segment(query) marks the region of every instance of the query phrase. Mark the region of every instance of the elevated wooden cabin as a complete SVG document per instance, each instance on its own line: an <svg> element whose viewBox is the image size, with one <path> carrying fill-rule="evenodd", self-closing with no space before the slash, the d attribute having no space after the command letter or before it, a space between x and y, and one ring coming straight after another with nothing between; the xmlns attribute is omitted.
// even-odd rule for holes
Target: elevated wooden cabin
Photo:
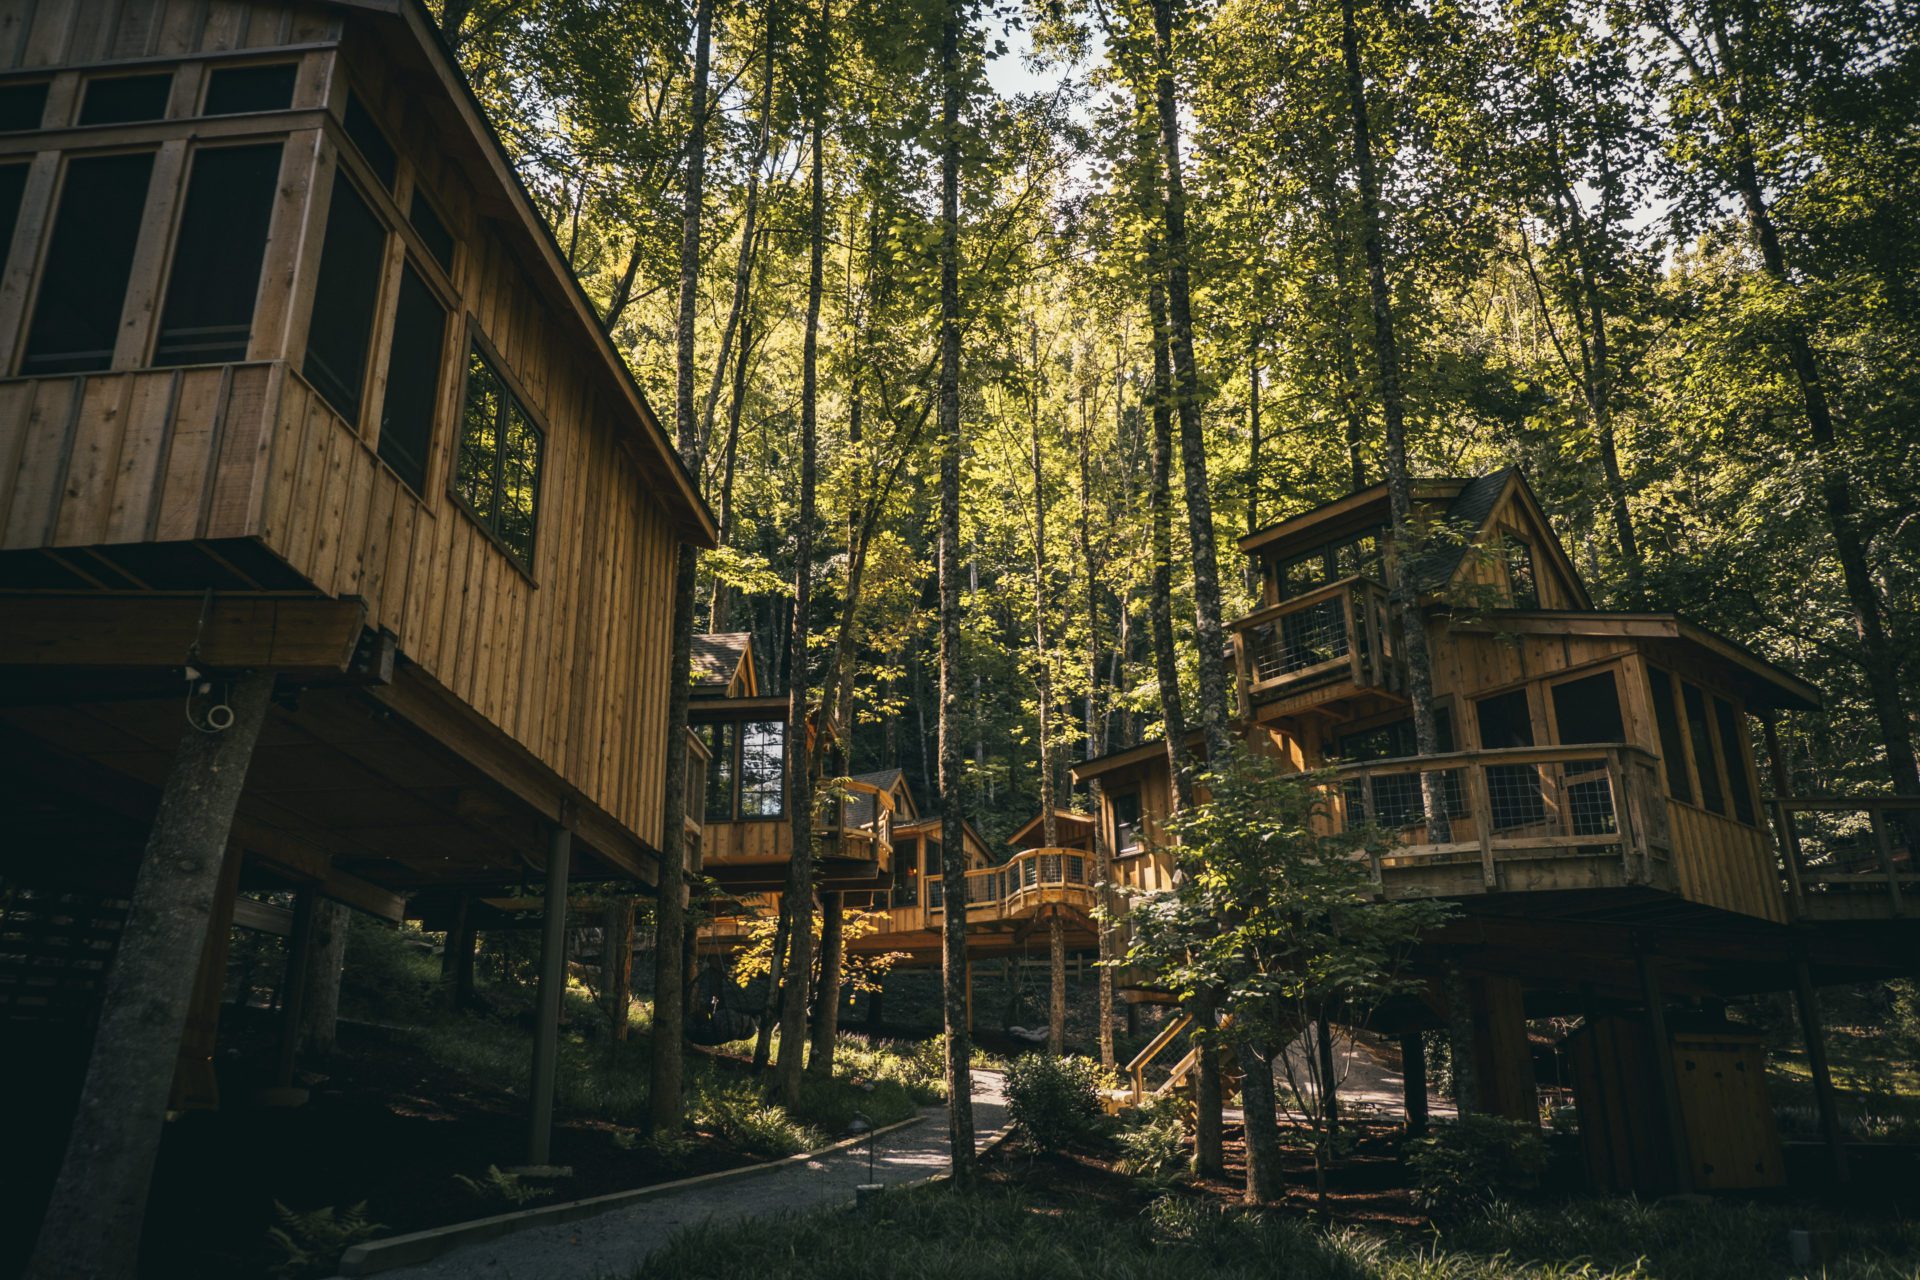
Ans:
<svg viewBox="0 0 1920 1280"><path fill-rule="evenodd" d="M88 1034L108 964L161 793L191 727L218 732L225 697L251 671L278 680L241 792L202 964L217 973L241 889L298 889L303 913L318 894L395 919L547 877L599 880L649 883L682 842L662 827L672 569L680 544L713 545L713 520L420 4L173 0L0 0L0 750L8 831L0 855L10 923L55 916L96 922L86 946L0 961L0 1017ZM204 1073L210 1044L188 1054Z"/></svg>

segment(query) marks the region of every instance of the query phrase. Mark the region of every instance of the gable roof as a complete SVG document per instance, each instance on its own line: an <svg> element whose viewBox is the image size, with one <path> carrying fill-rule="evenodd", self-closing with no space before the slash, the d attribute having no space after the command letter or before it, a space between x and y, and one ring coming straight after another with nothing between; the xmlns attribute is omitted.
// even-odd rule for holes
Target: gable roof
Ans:
<svg viewBox="0 0 1920 1280"><path fill-rule="evenodd" d="M912 821L915 815L911 794L906 788L903 770L892 768L849 776L851 780L867 784L881 791L894 793L906 803L896 808L895 824ZM850 820L864 826L874 820L874 802L870 793L855 792L848 797L848 815Z"/></svg>
<svg viewBox="0 0 1920 1280"><path fill-rule="evenodd" d="M556 326L571 333L574 347L591 353L614 409L624 411L639 429L624 434L682 542L705 548L717 546L717 524L696 483L604 327L545 219L538 213L512 160L423 0L325 0L330 4L377 28L383 54L401 63L406 74L422 67L451 111L443 115L425 102L456 161L481 190L490 213L504 214L491 220L526 271L535 290L549 302Z"/></svg>
<svg viewBox="0 0 1920 1280"><path fill-rule="evenodd" d="M1094 828L1094 819L1088 815L1056 807L1053 811L1057 833L1063 835L1085 834ZM1017 848L1026 848L1025 842L1036 833L1044 831L1045 817L1043 813L1038 814L1010 836L1007 843Z"/></svg>
<svg viewBox="0 0 1920 1280"><path fill-rule="evenodd" d="M730 688L744 663L751 663L751 634L746 632L696 634L692 638L692 664L693 684L696 690L724 692ZM747 674L748 697L752 695L756 682L750 664Z"/></svg>
<svg viewBox="0 0 1920 1280"><path fill-rule="evenodd" d="M1463 537L1441 537L1408 562L1409 581L1420 592L1439 591L1449 584L1465 558L1468 548L1485 529L1506 490L1509 480L1519 475L1517 468L1509 467L1480 476L1466 479L1459 490L1446 505L1442 519L1448 528L1459 532Z"/></svg>

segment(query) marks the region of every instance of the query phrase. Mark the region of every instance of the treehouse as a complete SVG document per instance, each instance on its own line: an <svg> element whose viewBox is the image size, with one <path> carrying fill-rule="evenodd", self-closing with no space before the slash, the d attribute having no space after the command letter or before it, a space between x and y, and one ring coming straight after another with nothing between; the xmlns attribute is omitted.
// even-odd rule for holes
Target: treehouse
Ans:
<svg viewBox="0 0 1920 1280"><path fill-rule="evenodd" d="M421 6L188 0L47 0L0 4L0 307L0 723L8 838L0 843L9 936L32 941L0 954L0 1005L15 1032L29 1024L85 1046L118 938L156 909L134 881L164 799L205 784L209 759L245 786L194 829L215 870L206 897L164 909L191 949L158 962L203 970L173 1101L214 1101L211 1038L230 923L284 929L298 970L314 901L324 896L395 920L546 879L549 986L557 981L559 911L569 879L647 885L683 842L662 828L672 570L681 544L713 545L713 520ZM294 890L291 919L244 904L249 890ZM71 1106L77 1073L53 1095Z"/></svg>
<svg viewBox="0 0 1920 1280"><path fill-rule="evenodd" d="M1534 1119L1525 1017L1582 1014L1597 1030L1581 1042L1590 1166L1605 1185L1727 1185L1735 1131L1759 1125L1764 1095L1737 1119L1702 1120L1707 1100L1672 1089L1658 1122L1632 1123L1604 1098L1634 1094L1620 1054L1596 1045L1673 1045L1673 1061L1726 1063L1754 1049L1722 1026L1665 1027L1666 992L1705 1002L1755 990L1798 990L1810 1025L1814 983L1893 976L1913 966L1914 864L1906 829L1915 801L1764 798L1755 763L1753 721L1771 743L1779 714L1818 707L1819 691L1725 638L1673 614L1597 610L1523 476L1511 469L1485 476L1415 483L1411 547L1395 545L1386 486L1374 486L1242 538L1262 583L1260 607L1231 624L1240 730L1252 749L1318 777L1326 832L1370 824L1389 836L1367 865L1376 898L1449 898L1457 914L1423 942L1414 964L1432 983L1425 997L1389 1002L1374 1025L1399 1034L1445 1026L1449 1007L1473 1025L1481 1108ZM1100 835L1112 851L1114 885L1143 893L1170 887L1168 748L1157 741L1082 763L1075 779L1101 783ZM1418 752L1398 599L1419 612L1430 655L1438 751ZM1446 822L1428 824L1421 776L1436 775ZM1135 974L1122 979L1129 999L1161 999ZM1643 1078L1670 1083L1676 1070L1659 1060ZM1778 1181L1778 1141L1758 1176ZM1631 1036L1607 1020L1637 1008Z"/></svg>

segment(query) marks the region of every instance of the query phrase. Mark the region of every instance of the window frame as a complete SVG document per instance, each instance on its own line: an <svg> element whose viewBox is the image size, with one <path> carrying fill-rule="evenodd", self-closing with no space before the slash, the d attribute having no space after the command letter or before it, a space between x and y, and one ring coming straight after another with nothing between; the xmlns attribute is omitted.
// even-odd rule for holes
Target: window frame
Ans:
<svg viewBox="0 0 1920 1280"><path fill-rule="evenodd" d="M434 488L435 468L440 458L450 369L457 374L464 366L449 355L449 342L462 333L460 305L420 265L420 260L401 243L396 261L383 266L382 292L375 333L380 342L370 363L368 395L370 413L365 415L371 428L360 432L379 464L392 474L398 483L426 506ZM398 333L399 312L405 274L410 269L441 309L444 317L434 373L432 403L426 432L420 484L417 488L380 452L385 430L385 408L391 385L393 346ZM543 462L546 433L542 428ZM537 546L537 490L536 486L536 542ZM464 386L460 389L464 409ZM371 403L377 390L378 403ZM389 257L395 256L390 242Z"/></svg>
<svg viewBox="0 0 1920 1280"><path fill-rule="evenodd" d="M1720 747L1718 758L1723 771L1729 810L1725 816L1738 824L1756 829L1761 827L1762 802L1758 785L1757 765L1745 723L1747 713L1744 702L1708 686L1701 686L1707 703L1708 721ZM1729 746L1726 731L1732 728L1735 741ZM1748 812L1746 816L1741 816L1742 799ZM1739 782L1736 783L1735 763L1739 766Z"/></svg>
<svg viewBox="0 0 1920 1280"><path fill-rule="evenodd" d="M155 284L152 322L148 327L141 357L141 368L177 368L210 367L248 362L253 358L258 338L257 325L268 277L268 256L272 248L279 201L279 175L285 172L290 136L271 132L263 135L221 136L191 141L183 158L178 178L176 199L165 226L165 255ZM280 166L275 178L273 196L268 200L265 234L262 245L261 262L256 274L247 341L238 360L154 365L165 324L165 315L174 279L188 199L200 157L208 152L268 146L279 147Z"/></svg>
<svg viewBox="0 0 1920 1280"><path fill-rule="evenodd" d="M209 59L199 77L192 115L193 119L222 120L252 116L269 116L302 110L299 104L304 57L296 51L290 56L284 52L277 52L254 57ZM286 107L256 108L238 112L208 113L207 104L216 74L225 71L263 69L288 66L293 70L293 82Z"/></svg>
<svg viewBox="0 0 1920 1280"><path fill-rule="evenodd" d="M156 177L160 176L165 150L161 143L145 141L107 147L66 149L39 153L28 164L37 165L42 155L50 156L55 171L42 207L35 203L40 218L36 241L31 247L31 274L20 305L13 349L6 353L9 376L42 378L88 376L119 371L117 361L133 297L135 279L141 268L140 251L143 243L153 230L145 220ZM141 215L135 233L130 271L115 319L116 340L102 369L79 371L26 370L34 328L46 284L52 249L75 162L145 154L150 160L147 184L140 196ZM35 195L31 168L23 194L22 215L27 207L25 201ZM179 214L170 214L167 231L170 235ZM20 229L16 223L16 240Z"/></svg>
<svg viewBox="0 0 1920 1280"><path fill-rule="evenodd" d="M1517 529L1502 525L1499 531L1500 561L1507 594L1507 607L1515 610L1538 611L1546 608L1541 590L1538 558L1535 554L1534 538ZM1514 566L1517 558L1524 558L1532 602L1521 604L1515 582Z"/></svg>
<svg viewBox="0 0 1920 1280"><path fill-rule="evenodd" d="M1546 717L1547 740L1554 746L1588 746L1597 744L1567 742L1562 734L1554 692L1559 686L1608 674L1613 678L1616 704L1622 728L1622 742L1631 745L1632 719L1628 697L1628 676L1623 663L1618 658L1585 665L1558 673L1543 680L1542 710Z"/></svg>
<svg viewBox="0 0 1920 1280"><path fill-rule="evenodd" d="M1698 783L1694 773L1693 756L1682 701L1677 688L1677 674L1670 669L1651 662L1645 662L1652 729L1662 762L1662 775L1669 801L1688 805L1709 812L1700 802ZM1675 794L1673 784L1674 761L1670 758L1664 729L1660 722L1661 701L1655 689L1665 688L1666 707L1674 722L1675 747L1679 756L1679 772L1688 789L1686 797Z"/></svg>
<svg viewBox="0 0 1920 1280"><path fill-rule="evenodd" d="M736 763L732 791L733 822L782 822L788 820L788 771L791 761L787 739L788 726L785 720L748 716L732 720L735 729L734 754ZM746 793L744 772L746 739L750 725L775 725L779 730L781 748L779 784L777 790L779 812L749 814L745 812L744 803Z"/></svg>
<svg viewBox="0 0 1920 1280"><path fill-rule="evenodd" d="M1107 793L1109 838L1115 859L1130 859L1144 856L1149 852L1146 829L1146 811L1143 786L1136 785L1130 788ZM1131 799L1135 802L1136 814L1133 825L1139 842L1130 848L1123 849L1120 844L1119 835L1121 826L1116 807L1121 799Z"/></svg>
<svg viewBox="0 0 1920 1280"><path fill-rule="evenodd" d="M540 585L534 569L541 546L541 509L546 483L547 446L552 436L546 416L530 399L525 388L481 329L477 317L468 311L465 333L468 351L478 350L539 434L541 446L539 464L536 468L533 501L533 534L525 562L489 524L458 492L458 466L456 458L446 466L443 490L456 510L474 524L534 588ZM464 418L469 387L465 361L449 362L460 378L455 424ZM449 455L457 453L457 447L448 450Z"/></svg>

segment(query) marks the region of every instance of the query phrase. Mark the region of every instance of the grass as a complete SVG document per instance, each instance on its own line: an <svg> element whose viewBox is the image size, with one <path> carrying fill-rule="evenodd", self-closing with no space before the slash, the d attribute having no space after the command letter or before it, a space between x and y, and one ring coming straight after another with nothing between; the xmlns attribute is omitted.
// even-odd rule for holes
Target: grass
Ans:
<svg viewBox="0 0 1920 1280"><path fill-rule="evenodd" d="M1644 1205L1630 1200L1590 1200L1527 1208L1499 1205L1444 1232L1421 1235L1376 1228L1318 1226L1299 1216L1273 1212L1216 1212L1203 1201L1167 1194L1134 1211L1037 1198L1027 1188L992 1186L963 1191L937 1186L890 1193L870 1215L855 1217L843 1210L761 1221L750 1234L722 1225L687 1230L636 1274L636 1280L775 1274L794 1280L883 1275L906 1280L1222 1280L1284 1277L1290 1280L1499 1280L1511 1277L1579 1277L1584 1280L1748 1280L1804 1274L1788 1264L1786 1234L1793 1226L1817 1229L1829 1260L1820 1274L1839 1280L1884 1280L1920 1276L1920 1226L1910 1223L1863 1225L1790 1208L1708 1204Z"/></svg>
<svg viewBox="0 0 1920 1280"><path fill-rule="evenodd" d="M1842 1025L1827 1028L1827 1042L1840 1115L1849 1140L1869 1142L1920 1142L1920 1070L1899 1039L1877 1029ZM1769 1086L1782 1132L1788 1136L1811 1138L1820 1135L1811 1074L1803 1049L1788 1047L1771 1050L1768 1062Z"/></svg>

